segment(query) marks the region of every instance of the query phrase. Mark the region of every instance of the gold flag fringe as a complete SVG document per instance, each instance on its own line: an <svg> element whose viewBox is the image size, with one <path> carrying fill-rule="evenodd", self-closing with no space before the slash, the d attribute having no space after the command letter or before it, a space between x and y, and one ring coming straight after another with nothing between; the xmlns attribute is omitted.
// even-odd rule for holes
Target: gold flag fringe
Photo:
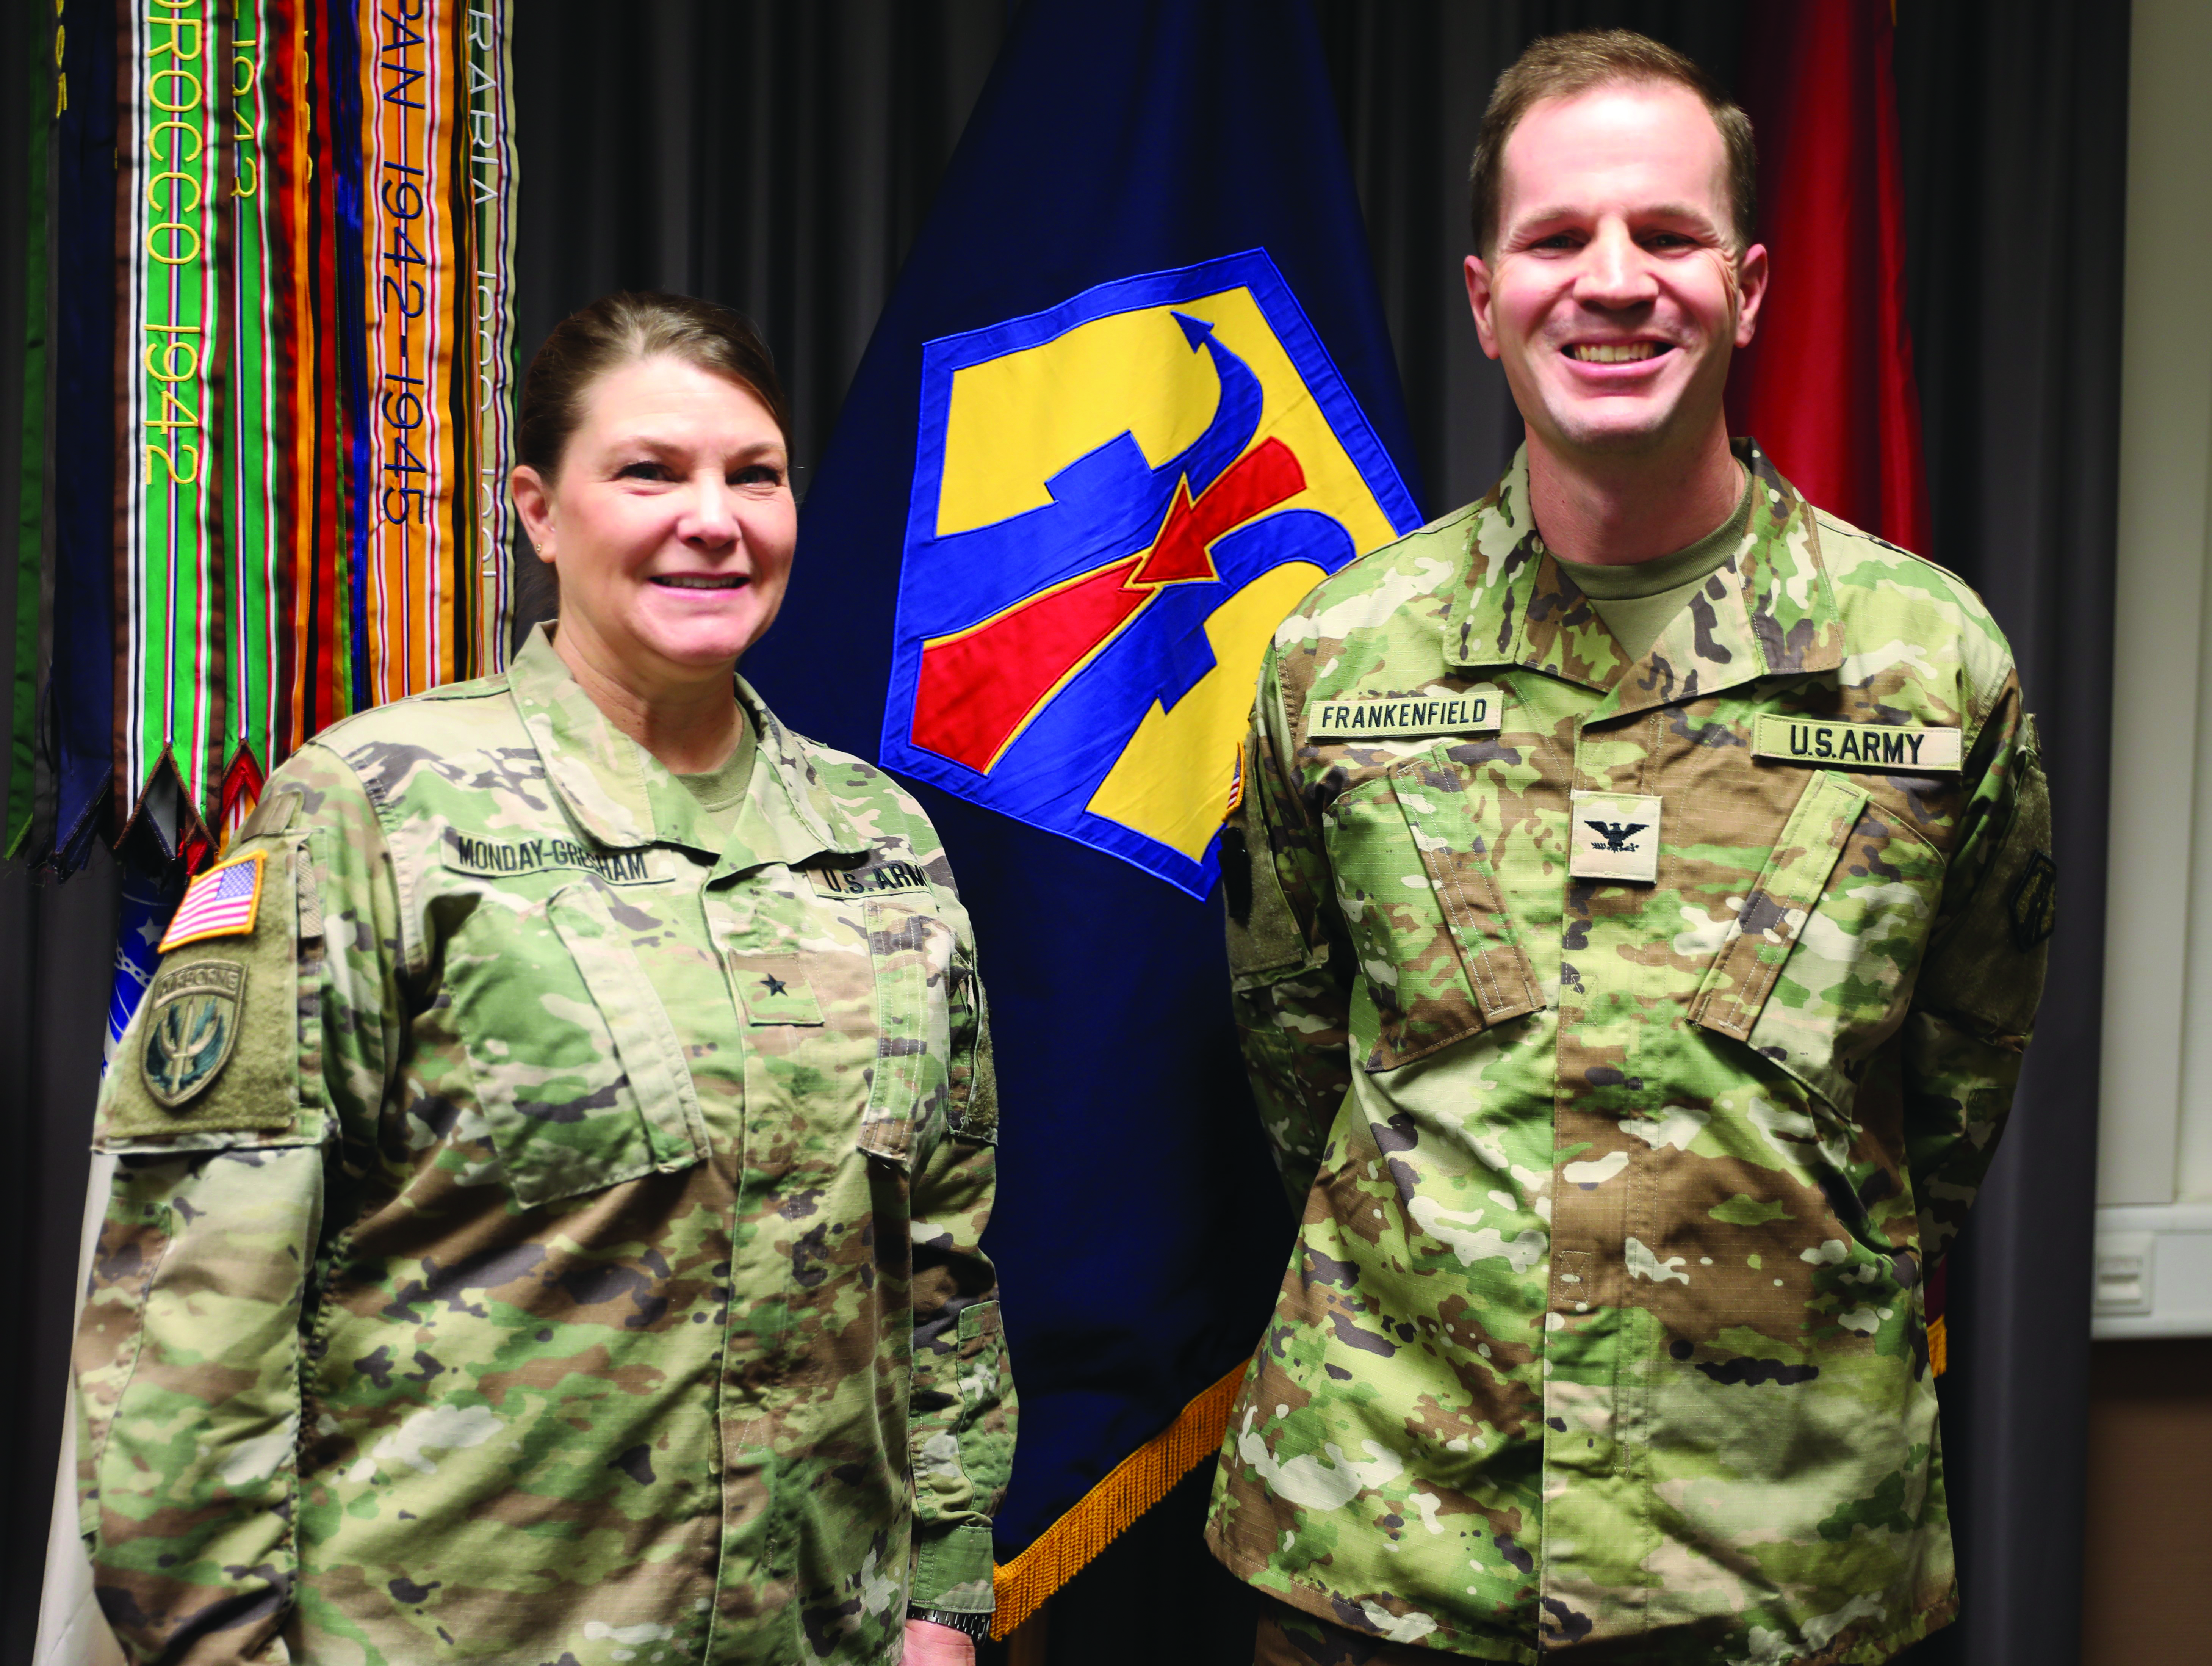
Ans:
<svg viewBox="0 0 2212 1666"><path fill-rule="evenodd" d="M1227 1426L1231 1404L1249 1363L1242 1362L1188 1404L1173 1424L1133 1452L1010 1563L995 1566L992 1637L1002 1639L1027 1619L1053 1594L1201 1462L1218 1453Z"/></svg>
<svg viewBox="0 0 2212 1666"><path fill-rule="evenodd" d="M1927 1327L1927 1337L1929 1365L1934 1377L1940 1378L1948 1370L1948 1334L1945 1316L1940 1316Z"/></svg>

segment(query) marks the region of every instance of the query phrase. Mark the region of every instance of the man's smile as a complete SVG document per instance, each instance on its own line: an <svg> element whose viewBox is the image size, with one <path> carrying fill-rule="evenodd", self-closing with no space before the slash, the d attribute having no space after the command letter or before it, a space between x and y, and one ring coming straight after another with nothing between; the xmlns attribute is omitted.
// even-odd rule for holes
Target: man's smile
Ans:
<svg viewBox="0 0 2212 1666"><path fill-rule="evenodd" d="M1671 344L1649 341L1574 344L1565 349L1567 356L1579 362L1607 364L1644 362L1674 350Z"/></svg>

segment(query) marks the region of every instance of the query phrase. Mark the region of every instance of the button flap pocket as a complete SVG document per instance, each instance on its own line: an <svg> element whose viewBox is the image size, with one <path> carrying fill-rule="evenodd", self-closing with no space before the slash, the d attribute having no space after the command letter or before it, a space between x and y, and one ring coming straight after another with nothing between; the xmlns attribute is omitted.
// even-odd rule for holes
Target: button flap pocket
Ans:
<svg viewBox="0 0 2212 1666"><path fill-rule="evenodd" d="M1441 746L1394 765L1391 773L1395 794L1427 879L1451 933L1487 1027L1543 1008L1544 996L1504 903L1487 843L1468 800L1480 787L1450 761Z"/></svg>
<svg viewBox="0 0 2212 1666"><path fill-rule="evenodd" d="M1809 778L1749 895L1743 899L1692 1003L1690 1022L1747 1043L1784 964L1824 890L1869 794L1842 775L1822 770Z"/></svg>
<svg viewBox="0 0 2212 1666"><path fill-rule="evenodd" d="M448 944L446 965L454 1016L510 1191L526 1207L594 1191L655 1171L685 1168L706 1155L704 1126L690 1072L672 1024L595 883L567 885L543 904L487 896Z"/></svg>
<svg viewBox="0 0 2212 1666"><path fill-rule="evenodd" d="M1822 771L1808 782L1749 897L1742 902L1689 1010L1690 1021L1739 1041L1839 1110L1852 1104L1863 1064L1896 1029L1911 997L1926 932L1944 881L1944 857L1902 818L1844 775Z"/></svg>
<svg viewBox="0 0 2212 1666"><path fill-rule="evenodd" d="M625 932L614 920L605 895L593 884L567 885L550 900L549 911L607 1026L647 1128L657 1169L678 1170L703 1158L708 1151L703 1117L680 1039L654 989L639 964Z"/></svg>
<svg viewBox="0 0 2212 1666"><path fill-rule="evenodd" d="M954 941L951 926L933 913L914 907L911 900L871 899L863 909L873 978L873 1012L876 1042L868 1099L857 1143L862 1150L906 1164L914 1158L917 1130L941 1113L948 1089L950 1040L948 1000Z"/></svg>
<svg viewBox="0 0 2212 1666"><path fill-rule="evenodd" d="M1395 1069L1482 1030L1483 1013L1423 857L1414 850L1421 837L1400 804L1392 777L1383 775L1339 796L1324 812L1335 901L1361 975L1352 1011L1352 1048L1364 1071L1376 1073Z"/></svg>

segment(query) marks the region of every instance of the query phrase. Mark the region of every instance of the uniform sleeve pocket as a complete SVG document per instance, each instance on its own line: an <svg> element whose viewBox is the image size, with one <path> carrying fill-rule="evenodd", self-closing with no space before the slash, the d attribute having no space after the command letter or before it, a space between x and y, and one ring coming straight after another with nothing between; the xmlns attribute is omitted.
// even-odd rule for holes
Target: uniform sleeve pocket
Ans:
<svg viewBox="0 0 2212 1666"><path fill-rule="evenodd" d="M481 909L456 935L448 951L447 979L482 1103L512 1194L527 1207L586 1193L652 1172L677 1170L703 1159L708 1146L696 1093L675 1031L599 888L587 883L566 886L546 902L543 919L526 903L519 914Z"/></svg>
<svg viewBox="0 0 2212 1666"><path fill-rule="evenodd" d="M1840 775L1823 771L1812 774L1751 892L1741 903L1692 1002L1691 1021L1741 1041L1747 1039L1843 849L1867 794Z"/></svg>
<svg viewBox="0 0 2212 1666"><path fill-rule="evenodd" d="M1942 855L1847 778L1825 770L1810 778L1749 895L1742 899L1691 1006L1690 1021L1743 1043L1837 1106L1850 1104L1855 1070L1902 1018L1942 873Z"/></svg>
<svg viewBox="0 0 2212 1666"><path fill-rule="evenodd" d="M863 907L873 980L873 1016L876 1046L866 1109L856 1143L861 1150L905 1165L914 1158L917 1132L944 1116L948 1096L950 1054L949 995L955 935L947 922L909 901L871 898Z"/></svg>
<svg viewBox="0 0 2212 1666"><path fill-rule="evenodd" d="M950 1125L967 1140L994 1145L997 1142L998 1108L994 1068L990 1040L988 1005L981 982L972 964L956 954L953 987L956 1012L950 1027L962 1040L954 1041L955 1055L950 1074Z"/></svg>
<svg viewBox="0 0 2212 1666"><path fill-rule="evenodd" d="M107 1214L96 1241L73 1351L80 1535L96 1552L100 1517L99 1476L108 1435L137 1364L144 1337L143 1316L148 1296L169 1244L171 1218L167 1204L141 1201L130 1168L111 1174ZM145 1159L128 1158L135 1168Z"/></svg>
<svg viewBox="0 0 2212 1666"><path fill-rule="evenodd" d="M998 1302L977 1303L962 1311L959 1326L960 1395L961 1408L958 1436L962 1466L971 1484L979 1477L1005 1477L1010 1466L1011 1444L1003 1412L1007 1401L1006 1348ZM996 1498L977 1499L976 1508L988 1513L996 1511Z"/></svg>
<svg viewBox="0 0 2212 1666"><path fill-rule="evenodd" d="M1327 955L1309 950L1279 875L1263 787L1250 781L1223 830L1218 855L1224 891L1228 958L1234 986L1240 990L1260 987L1308 968Z"/></svg>

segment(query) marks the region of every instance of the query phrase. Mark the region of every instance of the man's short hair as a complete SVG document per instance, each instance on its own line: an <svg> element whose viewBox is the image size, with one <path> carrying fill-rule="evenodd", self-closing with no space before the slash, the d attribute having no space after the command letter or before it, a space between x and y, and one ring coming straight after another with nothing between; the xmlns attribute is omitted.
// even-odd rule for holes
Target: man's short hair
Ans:
<svg viewBox="0 0 2212 1666"><path fill-rule="evenodd" d="M1757 215L1757 153L1750 119L1692 59L1666 46L1631 30L1609 29L1574 32L1537 39L1498 79L1487 106L1470 168L1470 227L1476 248L1486 260L1492 258L1498 233L1499 188L1504 151L1510 134L1533 106L1545 100L1571 97L1601 86L1656 82L1680 84L1697 94L1711 114L1723 141L1729 172L1732 252L1739 257L1752 241Z"/></svg>

